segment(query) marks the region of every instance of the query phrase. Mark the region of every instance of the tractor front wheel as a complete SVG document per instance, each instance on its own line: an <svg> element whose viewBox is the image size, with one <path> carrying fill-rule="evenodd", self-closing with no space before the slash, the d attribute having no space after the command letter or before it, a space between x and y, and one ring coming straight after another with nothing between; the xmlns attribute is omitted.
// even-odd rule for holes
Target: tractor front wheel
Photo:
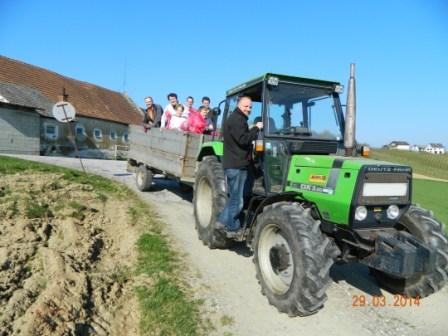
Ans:
<svg viewBox="0 0 448 336"><path fill-rule="evenodd" d="M443 225L434 218L430 212L416 206L411 206L407 212L402 217L399 222L397 229L409 232L422 242L427 244L436 250L437 256L434 271L424 274L419 274L406 279L402 278L398 278L381 271L371 269L371 273L382 287L395 294L400 294L412 297L425 297L441 289L448 279L448 240L443 229Z"/></svg>
<svg viewBox="0 0 448 336"><path fill-rule="evenodd" d="M327 298L325 291L331 283L329 271L333 263L333 259L338 252L336 246L320 231L320 222L312 218L309 209L305 210L302 206L296 203L281 202L266 207L257 219L254 237L254 261L256 268L257 277L262 289L262 293L267 296L269 303L275 306L280 311L292 316L306 316L315 313L322 308Z"/></svg>

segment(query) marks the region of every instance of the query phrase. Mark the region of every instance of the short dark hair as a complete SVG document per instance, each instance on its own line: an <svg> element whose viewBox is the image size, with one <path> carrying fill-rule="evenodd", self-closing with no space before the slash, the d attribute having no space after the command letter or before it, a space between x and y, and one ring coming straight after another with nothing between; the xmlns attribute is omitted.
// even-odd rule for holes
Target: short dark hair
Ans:
<svg viewBox="0 0 448 336"><path fill-rule="evenodd" d="M208 96L204 96L201 101L201 102L205 100L208 100L206 101L210 102L210 98Z"/></svg>
<svg viewBox="0 0 448 336"><path fill-rule="evenodd" d="M186 100L191 99L194 101L194 98L192 96L188 96L186 99Z"/></svg>
<svg viewBox="0 0 448 336"><path fill-rule="evenodd" d="M209 110L209 108L208 108L203 105L201 105L198 109L198 111L207 110Z"/></svg>
<svg viewBox="0 0 448 336"><path fill-rule="evenodd" d="M169 93L167 96L168 101L170 97L174 97L174 98L178 99L178 97L176 93Z"/></svg>

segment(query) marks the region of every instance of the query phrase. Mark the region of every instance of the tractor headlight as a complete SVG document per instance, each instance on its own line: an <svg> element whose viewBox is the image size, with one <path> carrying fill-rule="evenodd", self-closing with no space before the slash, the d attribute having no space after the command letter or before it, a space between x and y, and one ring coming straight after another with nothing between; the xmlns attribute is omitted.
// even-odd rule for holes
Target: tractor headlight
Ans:
<svg viewBox="0 0 448 336"><path fill-rule="evenodd" d="M364 206L358 206L355 210L355 219L358 221L363 221L367 216L367 208Z"/></svg>
<svg viewBox="0 0 448 336"><path fill-rule="evenodd" d="M387 209L387 217L392 220L395 219L399 216L400 211L397 205L390 205Z"/></svg>

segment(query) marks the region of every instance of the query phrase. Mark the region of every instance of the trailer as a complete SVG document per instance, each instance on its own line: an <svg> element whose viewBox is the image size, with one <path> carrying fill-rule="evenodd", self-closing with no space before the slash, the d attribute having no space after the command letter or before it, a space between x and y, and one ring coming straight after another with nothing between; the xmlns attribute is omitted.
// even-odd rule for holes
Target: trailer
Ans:
<svg viewBox="0 0 448 336"><path fill-rule="evenodd" d="M210 135L193 134L176 130L171 130L163 128L151 128L145 132L144 128L139 125L129 125L130 148L128 158L128 170L136 173L136 183L139 190L144 191L150 191L154 174L162 174L167 177L176 180L183 185L192 186L195 180L195 174L198 156L203 143L212 139Z"/></svg>

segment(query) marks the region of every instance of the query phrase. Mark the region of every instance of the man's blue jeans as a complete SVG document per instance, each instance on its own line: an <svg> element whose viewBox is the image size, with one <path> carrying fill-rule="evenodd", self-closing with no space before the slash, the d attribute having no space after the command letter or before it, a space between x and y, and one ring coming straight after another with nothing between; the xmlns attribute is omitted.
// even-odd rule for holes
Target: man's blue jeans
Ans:
<svg viewBox="0 0 448 336"><path fill-rule="evenodd" d="M244 188L247 177L248 172L246 168L237 169L229 168L225 170L225 176L226 176L229 194L229 198L223 210L219 216L218 221L225 225L228 231L236 231L240 229L240 222L239 217L244 204L243 198Z"/></svg>

